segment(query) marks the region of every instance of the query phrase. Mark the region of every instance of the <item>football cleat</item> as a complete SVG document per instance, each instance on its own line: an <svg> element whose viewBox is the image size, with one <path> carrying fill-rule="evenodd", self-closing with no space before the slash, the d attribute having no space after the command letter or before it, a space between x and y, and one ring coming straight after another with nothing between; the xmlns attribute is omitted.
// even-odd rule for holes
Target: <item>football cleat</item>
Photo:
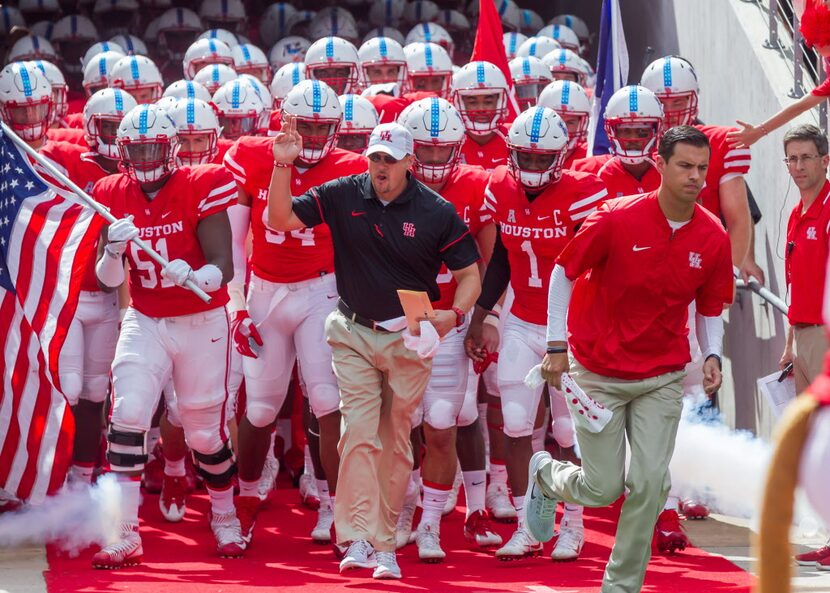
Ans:
<svg viewBox="0 0 830 593"><path fill-rule="evenodd" d="M237 516L240 523L240 532L242 537L246 544L250 544L253 534L254 527L261 503L260 498L253 496L239 496L236 501Z"/></svg>
<svg viewBox="0 0 830 593"><path fill-rule="evenodd" d="M700 501L693 499L687 499L680 502L680 509L686 519L693 520L700 520L705 519L709 516L710 512L708 507Z"/></svg>
<svg viewBox="0 0 830 593"><path fill-rule="evenodd" d="M145 465L142 480L142 485L145 491L152 494L156 494L160 493L162 489L165 463L161 443L157 443L150 456L150 460Z"/></svg>
<svg viewBox="0 0 830 593"><path fill-rule="evenodd" d="M466 519L464 527L464 534L465 540L471 543L475 543L479 548L484 548L502 545L503 541L501 537L493 531L490 525L489 518L484 511L479 510L474 512Z"/></svg>
<svg viewBox="0 0 830 593"><path fill-rule="evenodd" d="M673 510L668 509L662 511L659 516L656 523L654 533L654 545L659 552L665 554L672 554L676 551L681 551L691 544L680 523L680 519L677 512Z"/></svg>
<svg viewBox="0 0 830 593"><path fill-rule="evenodd" d="M453 484L441 515L446 515L452 512L456 508L458 499L459 490L462 483L462 474L460 468L456 473Z"/></svg>
<svg viewBox="0 0 830 593"><path fill-rule="evenodd" d="M543 549L542 544L534 539L524 526L520 524L507 543L496 551L495 555L498 560L503 561L510 561L541 556Z"/></svg>
<svg viewBox="0 0 830 593"><path fill-rule="evenodd" d="M217 553L224 558L238 558L242 556L246 547L246 541L242 538L240 522L235 511L222 514L211 514L210 526L216 540L217 548Z"/></svg>
<svg viewBox="0 0 830 593"><path fill-rule="evenodd" d="M318 511L318 518L317 523L311 533L312 543L323 545L332 543L331 533L331 529L334 522L334 512L331 505L321 505Z"/></svg>
<svg viewBox="0 0 830 593"><path fill-rule="evenodd" d="M551 559L556 562L572 561L577 559L585 542L584 529L583 524L578 522L569 523L564 519L560 526L559 536L553 549L551 555Z"/></svg>
<svg viewBox="0 0 830 593"><path fill-rule="evenodd" d="M165 474L163 480L161 494L159 498L159 507L164 518L170 522L177 522L182 520L186 511L186 503L187 481L185 477L173 476L169 476Z"/></svg>
<svg viewBox="0 0 830 593"><path fill-rule="evenodd" d="M506 484L492 482L487 486L485 504L493 520L504 523L515 523L517 520L517 513L511 501L508 489Z"/></svg>
<svg viewBox="0 0 830 593"><path fill-rule="evenodd" d="M315 478L313 475L302 473L299 478L299 492L303 506L312 510L318 510L320 506L320 500Z"/></svg>
<svg viewBox="0 0 830 593"><path fill-rule="evenodd" d="M801 566L815 566L819 561L830 559L830 542L828 544L816 550L796 555L794 558L797 564Z"/></svg>
<svg viewBox="0 0 830 593"><path fill-rule="evenodd" d="M92 567L99 569L118 569L141 564L143 553L142 543L138 530L138 524L128 523L122 523L121 528L120 540L104 547L92 557Z"/></svg>
<svg viewBox="0 0 830 593"><path fill-rule="evenodd" d="M830 571L830 554L821 559L816 562L815 565L818 570L825 571Z"/></svg>
<svg viewBox="0 0 830 593"><path fill-rule="evenodd" d="M258 489L258 493L260 500L264 503L269 503L276 483L277 476L279 472L279 462L274 455L269 449L263 468L259 482Z"/></svg>
<svg viewBox="0 0 830 593"><path fill-rule="evenodd" d="M440 533L438 527L429 524L420 526L416 531L415 540L418 549L419 558L422 562L429 563L440 563L445 559L446 554L442 549L440 545Z"/></svg>

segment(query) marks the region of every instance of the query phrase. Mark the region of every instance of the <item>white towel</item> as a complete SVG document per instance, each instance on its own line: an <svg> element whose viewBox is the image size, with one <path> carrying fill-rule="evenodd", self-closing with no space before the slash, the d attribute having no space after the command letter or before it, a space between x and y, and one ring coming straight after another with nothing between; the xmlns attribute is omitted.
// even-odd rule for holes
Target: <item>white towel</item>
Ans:
<svg viewBox="0 0 830 593"><path fill-rule="evenodd" d="M412 334L408 328L402 332L402 337L406 348L411 350L417 352L421 359L428 359L433 357L438 350L441 341L435 327L428 321L422 321L419 323L420 329L420 335L416 336Z"/></svg>
<svg viewBox="0 0 830 593"><path fill-rule="evenodd" d="M563 394L573 417L582 417L587 428L590 432L599 433L612 418L612 412L586 394L577 384L569 374L563 373L561 379ZM524 380L525 385L531 389L536 389L542 386L545 382L541 374L541 364L535 366L529 371Z"/></svg>

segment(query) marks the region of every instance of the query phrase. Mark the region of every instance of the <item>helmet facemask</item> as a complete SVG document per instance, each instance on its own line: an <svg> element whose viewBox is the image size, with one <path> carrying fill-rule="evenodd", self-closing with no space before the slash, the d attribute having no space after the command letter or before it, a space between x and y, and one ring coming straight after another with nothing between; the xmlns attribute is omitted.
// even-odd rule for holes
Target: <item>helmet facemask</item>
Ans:
<svg viewBox="0 0 830 593"><path fill-rule="evenodd" d="M217 132L214 130L199 130L185 131L179 130L178 135L179 145L176 155L177 161L180 165L187 166L192 166L211 163L215 158L218 153L217 138Z"/></svg>
<svg viewBox="0 0 830 593"><path fill-rule="evenodd" d="M414 141L414 174L423 183L434 185L444 184L455 168L460 155L461 143L453 142L442 142L437 140L430 142Z"/></svg>
<svg viewBox="0 0 830 593"><path fill-rule="evenodd" d="M564 149L555 151L524 147L508 144L509 155L508 166L513 177L528 191L540 191L549 185L558 181L561 176L565 153Z"/></svg>
<svg viewBox="0 0 830 593"><path fill-rule="evenodd" d="M339 119L311 118L296 116L297 130L302 139L302 149L298 158L302 163L313 165L325 158L335 146L341 121ZM326 132L321 133L324 128Z"/></svg>
<svg viewBox="0 0 830 593"><path fill-rule="evenodd" d="M655 93L662 104L663 104L665 123L666 128L674 127L680 125L693 125L698 115L698 97L696 92L692 91L686 91L688 92L676 93L665 92L661 93Z"/></svg>
<svg viewBox="0 0 830 593"><path fill-rule="evenodd" d="M348 63L328 63L324 64L306 64L306 76L310 79L318 80L327 84L338 95L353 93L357 90L358 82L357 70L354 64Z"/></svg>
<svg viewBox="0 0 830 593"><path fill-rule="evenodd" d="M507 113L507 95L505 89L483 89L479 90L457 90L455 103L466 127L469 132L485 133L494 132Z"/></svg>
<svg viewBox="0 0 830 593"><path fill-rule="evenodd" d="M631 118L615 118L605 121L605 130L611 145L612 151L623 163L633 165L641 164L650 158L656 147L661 132L662 121L658 118L629 117Z"/></svg>
<svg viewBox="0 0 830 593"><path fill-rule="evenodd" d="M117 141L123 170L130 178L140 183L149 183L161 180L172 172L176 168L175 161L178 145L178 139L165 137L159 138L134 139L119 137Z"/></svg>
<svg viewBox="0 0 830 593"><path fill-rule="evenodd" d="M43 139L53 119L53 103L51 94L38 100L20 102L16 101L8 101L0 105L0 114L16 134L26 141L31 142Z"/></svg>

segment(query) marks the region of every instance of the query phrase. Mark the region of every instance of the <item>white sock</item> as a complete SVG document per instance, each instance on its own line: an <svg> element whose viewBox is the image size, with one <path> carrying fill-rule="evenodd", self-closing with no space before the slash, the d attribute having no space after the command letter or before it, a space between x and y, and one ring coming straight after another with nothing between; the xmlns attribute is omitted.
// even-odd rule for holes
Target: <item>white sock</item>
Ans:
<svg viewBox="0 0 830 593"><path fill-rule="evenodd" d="M160 439L160 427L153 427L148 430L147 436L147 451L149 452L151 459L154 458L153 453L156 445Z"/></svg>
<svg viewBox="0 0 830 593"><path fill-rule="evenodd" d="M420 468L412 470L410 476L410 480L407 489L407 498L411 496L416 497L420 499L421 489L422 491L421 476L421 472Z"/></svg>
<svg viewBox="0 0 830 593"><path fill-rule="evenodd" d="M468 517L473 513L480 510L484 510L485 506L486 488L486 474L485 470L475 470L462 472L465 493L466 505L466 517Z"/></svg>
<svg viewBox="0 0 830 593"><path fill-rule="evenodd" d="M436 531L438 530L443 511L451 490L451 486L444 486L430 483L426 483L423 488L423 497L422 504L423 508L422 515L419 527L429 525Z"/></svg>
<svg viewBox="0 0 830 593"><path fill-rule="evenodd" d="M121 502L122 518L123 523L138 524L138 515L140 503L140 488L141 482L139 478L134 479L126 476L118 476L118 483L121 488L122 504Z"/></svg>
<svg viewBox="0 0 830 593"><path fill-rule="evenodd" d="M328 484L327 479L323 479L315 478L320 502L321 506L330 505L330 499L329 488Z"/></svg>
<svg viewBox="0 0 830 593"><path fill-rule="evenodd" d="M70 469L70 477L73 482L91 484L95 467L94 464L73 464Z"/></svg>
<svg viewBox="0 0 830 593"><path fill-rule="evenodd" d="M679 497L669 495L664 506L664 510L672 510L677 511L679 507Z"/></svg>
<svg viewBox="0 0 830 593"><path fill-rule="evenodd" d="M259 494L258 489L259 484L259 480L247 481L240 479L238 481L240 490L239 495L244 496L258 497Z"/></svg>
<svg viewBox="0 0 830 593"><path fill-rule="evenodd" d="M524 504L524 500L525 496L524 495L520 496L513 496L513 503L514 507L517 512L517 514L521 517Z"/></svg>
<svg viewBox="0 0 830 593"><path fill-rule="evenodd" d="M568 503L564 503L564 510L562 524L566 523L572 525L583 525L583 515L584 507L580 505L576 505Z"/></svg>
<svg viewBox="0 0 830 593"><path fill-rule="evenodd" d="M506 465L501 461L495 461L491 459L490 462L490 482L493 483L502 484L506 485L507 481L507 474Z"/></svg>
<svg viewBox="0 0 830 593"><path fill-rule="evenodd" d="M304 473L310 476L314 476L314 469L309 446L307 443L304 447Z"/></svg>
<svg viewBox="0 0 830 593"><path fill-rule="evenodd" d="M183 457L178 460L172 460L165 457L165 463L164 474L168 476L179 477L183 477L186 475L185 466L185 458Z"/></svg>
<svg viewBox="0 0 830 593"><path fill-rule="evenodd" d="M233 499L233 489L231 486L221 490L215 490L209 487L207 489L210 496L211 504L211 509L214 515L226 514L235 510Z"/></svg>

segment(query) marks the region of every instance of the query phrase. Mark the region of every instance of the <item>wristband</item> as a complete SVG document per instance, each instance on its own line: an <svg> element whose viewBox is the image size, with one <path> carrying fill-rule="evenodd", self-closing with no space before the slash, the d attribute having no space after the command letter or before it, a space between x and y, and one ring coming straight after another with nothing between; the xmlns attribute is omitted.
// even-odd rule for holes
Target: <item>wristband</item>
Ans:
<svg viewBox="0 0 830 593"><path fill-rule="evenodd" d="M275 160L273 166L276 168L284 168L289 169L293 167L293 163L286 163L280 162Z"/></svg>
<svg viewBox="0 0 830 593"><path fill-rule="evenodd" d="M461 327L464 323L465 319L465 312L461 309L454 306L450 309L456 314L456 321L455 328Z"/></svg>
<svg viewBox="0 0 830 593"><path fill-rule="evenodd" d="M491 316L496 318L497 319L501 318L500 317L500 314L496 311L494 310L492 310L487 312L486 316Z"/></svg>
<svg viewBox="0 0 830 593"><path fill-rule="evenodd" d="M568 348L560 346L561 347L547 347L546 349L546 353L549 354L564 354L568 352Z"/></svg>

